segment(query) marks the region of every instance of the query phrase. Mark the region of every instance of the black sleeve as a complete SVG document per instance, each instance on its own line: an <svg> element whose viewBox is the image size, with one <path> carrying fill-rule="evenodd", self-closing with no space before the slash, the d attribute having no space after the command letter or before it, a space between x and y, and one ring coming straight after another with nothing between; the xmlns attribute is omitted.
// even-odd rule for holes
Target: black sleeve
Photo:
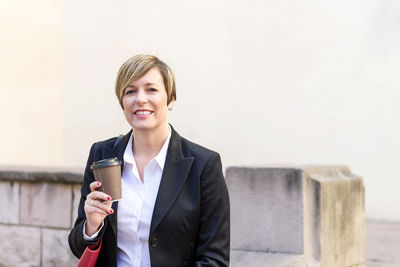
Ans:
<svg viewBox="0 0 400 267"><path fill-rule="evenodd" d="M93 155L95 148L95 144L93 144L90 151L87 163L84 174L83 181L81 189L81 195L78 210L78 216L68 238L70 248L72 252L76 257L80 258L85 249L87 245L92 244L96 244L97 242L102 236L106 227L106 220L104 220L104 226L100 232L96 239L89 241L84 240L83 235L83 225L86 220L86 216L84 211L84 207L87 195L90 193L90 185L95 179L92 171L90 168L90 166L93 161Z"/></svg>
<svg viewBox="0 0 400 267"><path fill-rule="evenodd" d="M201 177L201 206L200 229L195 254L195 266L199 267L212 266L229 266L230 246L230 211L228 190L223 176L221 160L219 154L215 153L210 159Z"/></svg>

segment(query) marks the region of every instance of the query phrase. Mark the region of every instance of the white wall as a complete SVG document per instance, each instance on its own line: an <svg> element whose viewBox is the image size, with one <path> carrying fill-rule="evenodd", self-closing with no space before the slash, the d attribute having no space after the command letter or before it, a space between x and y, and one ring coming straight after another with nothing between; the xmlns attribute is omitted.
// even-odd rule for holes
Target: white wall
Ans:
<svg viewBox="0 0 400 267"><path fill-rule="evenodd" d="M20 9L8 6L13 2L8 0L1 12L8 12L12 20L0 15L7 38L21 46L0 44L0 54L36 55L17 61L12 56L1 62L1 121L5 128L1 132L3 150L0 156L0 164L22 164L84 166L91 142L127 132L129 128L125 121L113 91L116 73L120 65L129 57L138 53L153 53L168 63L175 72L178 88L176 105L170 115L170 121L183 136L220 152L225 166L240 165L261 165L283 162L296 163L345 164L365 179L367 216L376 219L400 220L399 174L395 171L400 162L400 96L398 72L400 65L400 2L394 0L308 1L269 0L265 1L58 1L41 0L41 5L30 6L28 0ZM21 25L15 35L16 25Z"/></svg>
<svg viewBox="0 0 400 267"><path fill-rule="evenodd" d="M50 0L42 0L40 5L33 1L24 0L18 1L8 1L0 0L0 120L1 125L0 135L1 139L0 164L15 164L53 165L63 163L62 130L63 121L61 117L62 113L60 96L64 81L62 64L63 60L62 51L63 42L62 23L62 9L60 4Z"/></svg>

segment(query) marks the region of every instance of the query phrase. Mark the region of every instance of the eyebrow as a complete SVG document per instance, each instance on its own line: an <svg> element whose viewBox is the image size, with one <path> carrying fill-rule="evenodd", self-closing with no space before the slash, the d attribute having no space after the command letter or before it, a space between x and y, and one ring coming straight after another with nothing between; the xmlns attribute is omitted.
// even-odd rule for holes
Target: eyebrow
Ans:
<svg viewBox="0 0 400 267"><path fill-rule="evenodd" d="M145 86L147 86L156 85L156 86L159 84L155 83L146 83ZM130 87L131 88L137 88L133 85L128 85L126 88Z"/></svg>

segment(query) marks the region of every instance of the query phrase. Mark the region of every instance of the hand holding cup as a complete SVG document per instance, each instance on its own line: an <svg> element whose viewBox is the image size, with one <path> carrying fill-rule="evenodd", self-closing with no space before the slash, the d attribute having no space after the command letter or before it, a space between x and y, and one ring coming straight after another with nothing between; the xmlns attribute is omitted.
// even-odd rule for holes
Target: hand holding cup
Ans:
<svg viewBox="0 0 400 267"><path fill-rule="evenodd" d="M88 194L85 207L85 211L87 219L87 228L85 228L87 234L91 235L96 232L106 216L114 212L111 208L112 201L117 201L121 199L121 162L115 157L93 162L91 166L96 182L92 182L90 185L91 194Z"/></svg>
<svg viewBox="0 0 400 267"><path fill-rule="evenodd" d="M90 184L91 193L87 195L87 197L84 208L87 220L86 224L85 229L86 234L90 236L94 234L97 231L105 217L110 214L114 213L113 209L111 208L112 200L110 196L98 190L101 186L101 183L95 181Z"/></svg>

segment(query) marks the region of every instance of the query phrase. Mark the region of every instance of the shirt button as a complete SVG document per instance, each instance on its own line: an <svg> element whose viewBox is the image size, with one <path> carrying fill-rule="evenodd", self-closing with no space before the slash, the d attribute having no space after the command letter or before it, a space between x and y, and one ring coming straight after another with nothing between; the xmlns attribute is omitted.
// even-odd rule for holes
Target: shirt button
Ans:
<svg viewBox="0 0 400 267"><path fill-rule="evenodd" d="M157 247L158 245L158 240L155 238L154 237L151 241L151 246L153 247Z"/></svg>

